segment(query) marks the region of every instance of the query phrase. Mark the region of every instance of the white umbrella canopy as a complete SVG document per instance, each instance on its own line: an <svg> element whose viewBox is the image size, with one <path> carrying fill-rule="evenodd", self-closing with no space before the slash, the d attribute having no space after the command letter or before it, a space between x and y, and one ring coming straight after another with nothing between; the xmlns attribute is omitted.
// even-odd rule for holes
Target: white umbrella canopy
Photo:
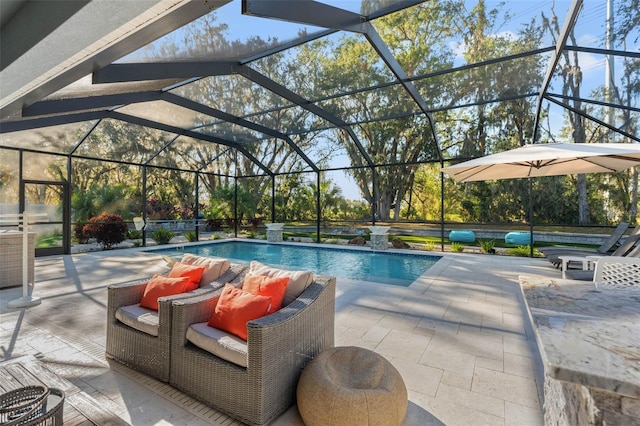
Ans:
<svg viewBox="0 0 640 426"><path fill-rule="evenodd" d="M537 177L586 173L618 172L640 164L640 144L626 143L570 143L568 144L533 144L479 158L443 168L442 171L458 182L462 182Z"/></svg>

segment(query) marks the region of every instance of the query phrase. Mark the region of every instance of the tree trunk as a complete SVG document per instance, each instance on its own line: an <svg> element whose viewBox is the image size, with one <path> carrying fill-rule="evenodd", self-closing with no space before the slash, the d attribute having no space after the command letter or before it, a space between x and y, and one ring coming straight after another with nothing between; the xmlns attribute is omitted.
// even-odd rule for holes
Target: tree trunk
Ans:
<svg viewBox="0 0 640 426"><path fill-rule="evenodd" d="M577 177L578 203L578 207L579 225L586 225L590 224L590 213L589 209L587 193L586 176L585 174L579 174Z"/></svg>

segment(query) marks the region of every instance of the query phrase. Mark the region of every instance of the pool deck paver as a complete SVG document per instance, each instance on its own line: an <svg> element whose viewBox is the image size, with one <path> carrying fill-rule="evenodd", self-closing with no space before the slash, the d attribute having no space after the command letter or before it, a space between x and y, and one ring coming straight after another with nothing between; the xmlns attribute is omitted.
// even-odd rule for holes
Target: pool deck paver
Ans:
<svg viewBox="0 0 640 426"><path fill-rule="evenodd" d="M409 393L409 402L405 425L543 425L540 394L542 374L534 337L531 332L518 286L518 275L533 275L560 278L560 273L545 260L460 253L445 253L441 260L408 288L338 279L336 295L336 346L364 346L386 357L402 374ZM8 309L7 302L22 295L20 287L0 291L0 360L28 354L35 355L52 370L66 378L133 425L234 425L238 423L164 384L104 358L107 288L110 284L144 278L167 269L160 255L143 254L134 249L37 258L35 294L42 298L42 304L26 310ZM294 407L272 423L277 426L303 424Z"/></svg>

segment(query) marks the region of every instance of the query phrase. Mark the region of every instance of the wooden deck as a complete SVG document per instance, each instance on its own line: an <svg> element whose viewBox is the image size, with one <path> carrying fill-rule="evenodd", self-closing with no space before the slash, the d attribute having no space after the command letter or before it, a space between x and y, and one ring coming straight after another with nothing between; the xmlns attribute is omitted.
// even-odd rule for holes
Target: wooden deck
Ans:
<svg viewBox="0 0 640 426"><path fill-rule="evenodd" d="M0 363L0 393L5 393L14 389L30 385L44 385L62 390L65 394L65 399L63 411L64 426L83 425L120 426L129 424L113 413L103 407L92 397L83 392L69 381L58 376L32 356L28 355Z"/></svg>

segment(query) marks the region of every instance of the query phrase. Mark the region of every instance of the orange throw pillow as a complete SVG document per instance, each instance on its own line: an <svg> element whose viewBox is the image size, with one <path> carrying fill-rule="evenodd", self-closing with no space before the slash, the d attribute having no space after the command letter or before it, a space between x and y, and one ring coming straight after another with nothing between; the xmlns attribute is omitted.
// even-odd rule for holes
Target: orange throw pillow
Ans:
<svg viewBox="0 0 640 426"><path fill-rule="evenodd" d="M173 266L171 270L168 275L170 278L187 277L189 278L189 284L185 291L191 291L196 289L199 287L200 281L205 270L205 267L199 266L190 265L180 262L176 262Z"/></svg>
<svg viewBox="0 0 640 426"><path fill-rule="evenodd" d="M171 278L155 274L149 281L145 288L140 305L142 307L154 310L158 310L158 298L183 293L190 282L188 277Z"/></svg>
<svg viewBox="0 0 640 426"><path fill-rule="evenodd" d="M246 341L248 336L247 326L247 322L265 316L271 303L272 298L266 296L254 295L237 288L230 284L226 284L221 294L213 315L208 325L235 335Z"/></svg>
<svg viewBox="0 0 640 426"><path fill-rule="evenodd" d="M271 305L267 313L269 314L278 311L281 307L290 277L269 277L257 275L252 275L248 274L244 279L242 288L243 290L255 295L268 296L272 297Z"/></svg>

